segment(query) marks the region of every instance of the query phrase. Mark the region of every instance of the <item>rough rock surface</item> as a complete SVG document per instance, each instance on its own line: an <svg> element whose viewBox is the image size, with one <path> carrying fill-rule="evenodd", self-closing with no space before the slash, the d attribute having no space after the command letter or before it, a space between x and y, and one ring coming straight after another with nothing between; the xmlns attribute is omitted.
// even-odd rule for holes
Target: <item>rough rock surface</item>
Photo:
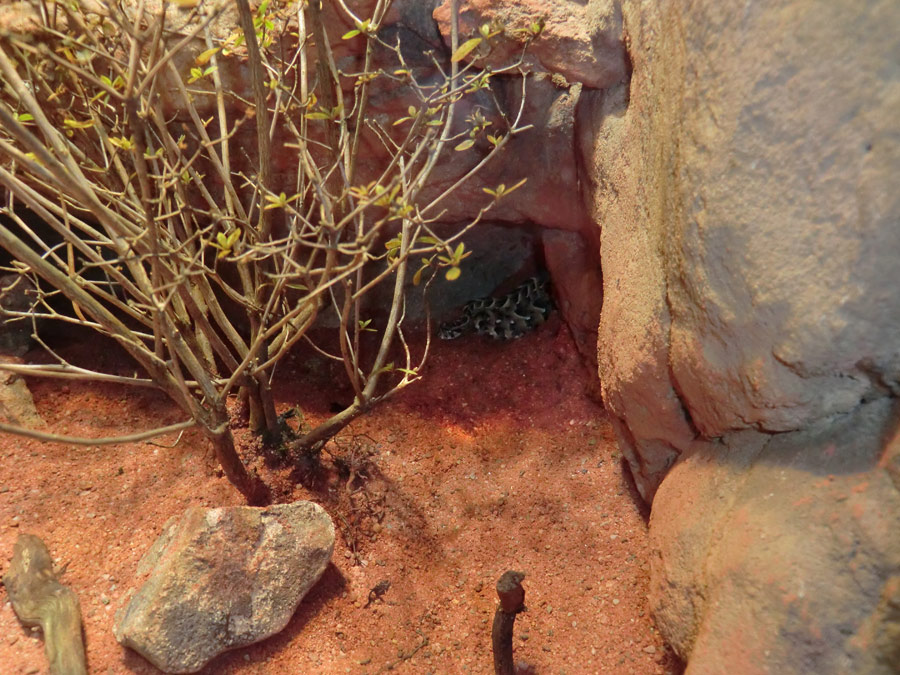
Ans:
<svg viewBox="0 0 900 675"><path fill-rule="evenodd" d="M653 501L651 528L658 555L653 570L655 612L664 635L689 662L688 673L897 673L900 626L900 512L896 398L900 390L900 195L895 186L900 167L900 41L900 5L884 1L752 3L739 12L711 0L689 3L656 3L623 1L623 20L634 75L629 86L584 93L577 116L595 220L601 227L604 300L599 330L598 358L604 398L642 494Z"/></svg>
<svg viewBox="0 0 900 675"><path fill-rule="evenodd" d="M27 387L25 380L20 375L0 369L0 422L31 429L42 429L47 425L37 410L31 393ZM0 355L0 364L5 363L20 364L22 359Z"/></svg>
<svg viewBox="0 0 900 675"><path fill-rule="evenodd" d="M667 111L658 109L656 99L650 96L631 95L626 87L617 87L601 92L590 92L579 112L581 135L578 140L587 161L587 175L594 200L594 218L601 226L600 244L603 278L603 301L598 340L598 364L604 402L616 428L619 444L630 465L638 488L646 500L651 501L656 487L679 453L687 448L696 435L679 398L670 372L668 339L671 320L666 294L666 274L661 242L668 212L662 186L672 167L654 165L660 161L660 145L666 143L673 131ZM636 52L632 57L636 62L635 78L645 78L645 53ZM668 87L667 77L660 77L659 88Z"/></svg>
<svg viewBox="0 0 900 675"><path fill-rule="evenodd" d="M614 411L635 438L631 444L658 437L627 407L645 391L678 393L696 430L708 438L746 427L785 432L854 408L862 398L900 392L900 296L892 291L900 285L900 194L895 188L900 159L898 106L900 102L900 39L890 28L899 18L896 4L872 1L862 13L857 3L836 2L819 12L802 0L793 1L789 11L755 2L743 15L714 2L682 4L624 3L634 73L624 114L614 105L615 91L596 96L589 112L595 213L603 228L605 303L601 326L601 377ZM650 497L664 471L636 466L643 493ZM684 448L685 434L664 434L675 453ZM670 405L665 425L679 424L677 408Z"/></svg>
<svg viewBox="0 0 900 675"><path fill-rule="evenodd" d="M555 300L565 322L571 331L579 350L587 363L596 366L596 336L602 305L602 276L598 251L578 233L558 230L544 230L542 236L543 251L546 265L553 281Z"/></svg>
<svg viewBox="0 0 900 675"><path fill-rule="evenodd" d="M651 539L657 555L652 561L651 604L658 627L680 654L690 655L690 675L730 673L865 673L869 675L896 673L900 667L900 481L900 433L898 429L898 403L882 397L851 412L820 421L806 430L774 435L750 430L730 435L718 442L698 442L663 482L655 498L651 520Z"/></svg>
<svg viewBox="0 0 900 675"><path fill-rule="evenodd" d="M138 652L163 671L173 673L197 672L217 654L265 639L283 629L304 596L323 573L331 557L335 536L332 522L324 509L310 501L264 508L238 507L210 509L190 508L178 519L172 519L138 566L138 575L149 575L131 599L118 611L114 630L117 641Z"/></svg>
<svg viewBox="0 0 900 675"><path fill-rule="evenodd" d="M544 27L539 40L534 42L525 56L525 66L532 72L544 71L561 75L570 82L578 82L592 88L604 88L621 81L627 76L628 68L622 44L622 19L619 3L614 0L588 0L581 2L566 0L518 0L514 2L490 0L471 0L460 4L460 42L478 34L478 28L485 24L502 26L504 34L515 39L498 41L486 59L493 67L501 67L516 60L519 56L521 39L516 37L517 31L527 31L532 23L543 19ZM450 1L444 0L434 13L441 32L449 45L450 21Z"/></svg>

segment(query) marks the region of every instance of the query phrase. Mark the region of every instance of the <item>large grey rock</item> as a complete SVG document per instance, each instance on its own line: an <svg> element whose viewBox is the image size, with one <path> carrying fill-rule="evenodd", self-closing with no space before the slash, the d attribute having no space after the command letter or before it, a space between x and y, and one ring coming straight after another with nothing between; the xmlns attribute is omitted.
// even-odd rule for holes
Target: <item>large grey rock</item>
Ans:
<svg viewBox="0 0 900 675"><path fill-rule="evenodd" d="M636 48L632 57L636 65L633 84L587 95L579 115L581 132L579 143L587 162L586 172L594 204L594 220L602 225L600 236L603 284L603 304L598 332L598 369L604 402L610 414L620 447L631 468L638 489L648 503L668 468L696 436L678 394L669 364L669 335L671 324L662 241L671 214L667 195L672 167L663 151L671 153L670 140L676 129L669 110L660 109L660 103L670 101L676 87L665 70L666 60L653 64L665 71L654 78L660 93L646 92L650 54Z"/></svg>
<svg viewBox="0 0 900 675"><path fill-rule="evenodd" d="M591 154L596 219L603 224L605 303L600 329L601 375L612 409L635 438L628 442L640 456L640 441L665 441L676 454L686 446L684 433L659 434L646 426L633 402L652 392L668 401L678 393L694 429L709 438L742 428L782 431L800 428L833 414L852 410L863 397L897 392L900 379L900 296L892 291L900 284L900 191L895 190L900 163L900 115L900 39L892 28L900 18L900 6L886 2L833 2L824 7L797 0L784 7L755 3L739 14L719 3L623 3L635 73L627 97L611 92L593 99L586 145ZM636 466L644 495L651 496L666 468L650 470ZM664 427L678 427L679 410L666 404Z"/></svg>
<svg viewBox="0 0 900 675"><path fill-rule="evenodd" d="M324 509L309 501L264 508L242 507L207 509L190 507L179 519L172 518L139 565L138 575L148 575L130 601L117 612L114 633L120 643L135 650L166 673L187 673L199 671L210 659L227 650L245 646L264 639L283 629L305 595L321 576L330 560L334 544L334 525Z"/></svg>
<svg viewBox="0 0 900 675"><path fill-rule="evenodd" d="M900 232L900 191L896 190L900 166L900 33L900 5L888 2L831 2L826 5L795 0L787 16L782 8L755 4L742 16L712 1L689 13L691 37L703 58L689 56L686 101L707 101L708 105L684 105L681 140L693 139L679 148L683 169L676 190L678 222L668 238L668 296L673 315L671 364L693 422L707 437L750 426L775 431L795 430L830 415L854 409L863 397L900 391ZM765 49L747 35L765 36Z"/></svg>
<svg viewBox="0 0 900 675"><path fill-rule="evenodd" d="M820 421L807 430L773 435L749 430L730 435L718 442L698 442L662 483L654 501L651 528L653 546L651 604L658 627L679 653L690 657L688 671L692 675L745 674L767 672L784 675L856 673L878 675L900 672L900 481L900 434L897 429L898 403L882 397L847 414Z"/></svg>
<svg viewBox="0 0 900 675"><path fill-rule="evenodd" d="M658 558L653 567L654 606L661 630L696 673L896 673L900 630L900 567L896 396L900 393L900 239L900 115L900 5L885 1L813 3L808 0L750 3L740 11L718 2L660 3L625 0L623 14L633 72L630 86L583 94L578 118L596 222L601 224L604 301L599 328L598 361L605 400L641 493L654 503L651 530Z"/></svg>

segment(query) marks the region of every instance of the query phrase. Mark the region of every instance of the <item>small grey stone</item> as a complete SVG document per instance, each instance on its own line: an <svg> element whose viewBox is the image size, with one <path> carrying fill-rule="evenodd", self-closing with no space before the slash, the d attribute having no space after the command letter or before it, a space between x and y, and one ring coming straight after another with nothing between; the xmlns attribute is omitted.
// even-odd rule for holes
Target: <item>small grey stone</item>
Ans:
<svg viewBox="0 0 900 675"><path fill-rule="evenodd" d="M195 673L216 656L225 651L258 642L284 629L302 599L323 573L331 557L334 544L334 525L322 507L306 501L263 508L239 507L209 509L188 508L180 518L172 519L139 564L138 575L149 575L130 600L116 614L113 632L120 643L138 652L163 671L170 673Z"/></svg>

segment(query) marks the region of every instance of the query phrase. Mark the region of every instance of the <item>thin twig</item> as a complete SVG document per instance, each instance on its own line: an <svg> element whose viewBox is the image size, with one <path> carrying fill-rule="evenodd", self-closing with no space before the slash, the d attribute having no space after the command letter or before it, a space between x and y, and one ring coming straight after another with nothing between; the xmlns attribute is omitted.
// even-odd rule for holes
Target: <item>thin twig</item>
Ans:
<svg viewBox="0 0 900 675"><path fill-rule="evenodd" d="M142 441L170 433L187 429L197 426L197 422L192 419L187 421L132 434L114 437L105 437L93 438L77 437L38 431L14 425L0 423L0 431L35 439L45 442L78 445L112 445Z"/></svg>

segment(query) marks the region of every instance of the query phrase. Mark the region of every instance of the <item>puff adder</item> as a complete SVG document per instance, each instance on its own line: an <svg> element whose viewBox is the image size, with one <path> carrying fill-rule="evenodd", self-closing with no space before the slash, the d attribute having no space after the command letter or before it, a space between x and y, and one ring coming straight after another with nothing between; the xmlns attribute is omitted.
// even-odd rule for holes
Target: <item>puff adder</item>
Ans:
<svg viewBox="0 0 900 675"><path fill-rule="evenodd" d="M474 333L491 337L498 340L511 340L519 338L546 321L553 308L553 302L549 290L549 281L546 275L532 277L509 293L500 297L487 297L467 302L462 309L462 316L456 320L440 324L439 337L448 340L458 338L468 333Z"/></svg>

